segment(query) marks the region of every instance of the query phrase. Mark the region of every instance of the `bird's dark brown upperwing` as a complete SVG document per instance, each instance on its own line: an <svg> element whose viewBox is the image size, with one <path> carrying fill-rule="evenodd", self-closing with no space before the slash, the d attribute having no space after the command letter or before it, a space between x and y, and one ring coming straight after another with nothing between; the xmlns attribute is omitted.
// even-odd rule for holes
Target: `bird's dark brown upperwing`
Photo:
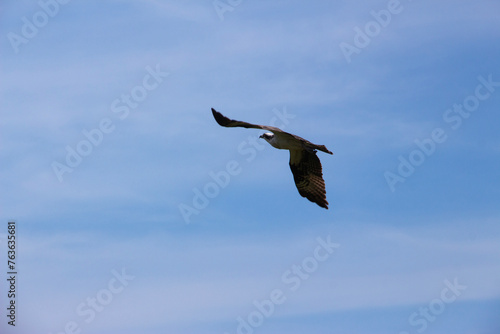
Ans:
<svg viewBox="0 0 500 334"><path fill-rule="evenodd" d="M284 132L278 128L270 126L259 125L241 121L234 120L230 119L214 109L215 108L211 108L212 113L215 119L218 124L224 127L234 127L253 128L266 130L274 132Z"/></svg>

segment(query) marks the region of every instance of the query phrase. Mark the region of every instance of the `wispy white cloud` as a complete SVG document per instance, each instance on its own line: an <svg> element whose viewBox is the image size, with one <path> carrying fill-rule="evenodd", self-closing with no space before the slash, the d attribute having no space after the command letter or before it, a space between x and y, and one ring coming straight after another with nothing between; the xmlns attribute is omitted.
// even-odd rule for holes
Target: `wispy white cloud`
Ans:
<svg viewBox="0 0 500 334"><path fill-rule="evenodd" d="M286 291L287 303L276 316L300 315L348 310L428 303L440 290L443 280L456 278L467 287L461 300L479 300L500 297L497 283L500 273L496 260L500 252L497 225L487 224L489 231L471 241L464 232L457 232L452 235L441 234L451 226L462 226L462 222L436 222L434 226L412 227L412 236L402 228L383 228L351 222L361 232L355 234L345 227L333 228L326 225L311 225L306 232L291 233L275 232L264 239L260 235L240 236L194 236L187 234L163 233L138 237L110 237L93 234L58 234L41 239L34 236L24 237L25 290L32 295L34 305L44 303L44 316L46 325L64 322L66 317L79 318L74 312L56 313L59 304L72 310L88 295L96 294L100 285L105 284L112 269L125 267L128 273L136 277L127 289L102 313L100 323L115 329L121 326L140 326L145 316L151 317L151 324L166 326L203 321L230 322L251 309L253 301L266 298L274 288ZM314 251L316 235L325 239L328 235L341 247L293 292L282 278L284 272L294 264L300 265ZM51 267L51 278L30 274ZM130 314L124 322L115 321L115 315L121 313ZM53 276L67 278L63 285L53 280ZM453 265L457 261L461 263L460 268Z"/></svg>

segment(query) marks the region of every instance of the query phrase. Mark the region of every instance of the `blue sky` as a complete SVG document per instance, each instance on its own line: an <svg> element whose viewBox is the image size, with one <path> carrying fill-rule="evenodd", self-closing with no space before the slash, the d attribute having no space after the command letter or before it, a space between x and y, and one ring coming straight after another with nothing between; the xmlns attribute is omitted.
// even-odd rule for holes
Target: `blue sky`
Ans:
<svg viewBox="0 0 500 334"><path fill-rule="evenodd" d="M0 261L6 264L7 221L17 221L18 288L16 329L8 325L4 313L9 301L4 283L0 294L1 333L306 333L498 333L500 329L500 173L500 137L498 133L500 97L500 3L493 1L288 1L59 1L3 1L1 19L1 198ZM330 209L326 211L298 195L288 164L288 152L275 150L258 138L262 131L220 128L211 116L211 106L232 118L262 124L276 123L284 129L330 149L335 155L320 154ZM7 278L7 265L2 265L2 281Z"/></svg>

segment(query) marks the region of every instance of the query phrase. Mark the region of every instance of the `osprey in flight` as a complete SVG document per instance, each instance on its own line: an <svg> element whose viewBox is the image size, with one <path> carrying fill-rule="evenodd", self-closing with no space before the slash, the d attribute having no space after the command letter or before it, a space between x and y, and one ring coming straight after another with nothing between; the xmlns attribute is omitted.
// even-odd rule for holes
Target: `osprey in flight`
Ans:
<svg viewBox="0 0 500 334"><path fill-rule="evenodd" d="M218 124L225 127L240 127L261 129L270 131L273 133L264 133L259 137L264 139L272 146L279 149L286 149L290 151L290 159L289 163L294 179L295 183L300 195L319 205L321 207L328 209L328 204L326 197L325 183L322 177L322 166L319 159L316 154L316 149L327 153L334 154L323 145L316 145L298 136L283 131L277 127L258 125L230 119L226 117L212 108L213 115Z"/></svg>

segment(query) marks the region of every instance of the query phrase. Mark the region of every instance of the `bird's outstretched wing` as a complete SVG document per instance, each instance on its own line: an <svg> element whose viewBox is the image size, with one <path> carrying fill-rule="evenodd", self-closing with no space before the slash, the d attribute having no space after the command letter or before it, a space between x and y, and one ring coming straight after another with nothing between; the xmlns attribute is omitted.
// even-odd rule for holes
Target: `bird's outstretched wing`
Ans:
<svg viewBox="0 0 500 334"><path fill-rule="evenodd" d="M290 166L294 179L295 183L300 195L317 204L321 207L328 209L328 203L326 199L326 194L325 183L322 176L322 165L315 151L303 150L290 150Z"/></svg>
<svg viewBox="0 0 500 334"><path fill-rule="evenodd" d="M219 112L212 108L212 112L214 117L218 124L224 127L234 127L253 128L267 130L276 133L283 133L285 132L280 129L275 127L269 126L259 125L246 122L229 119L229 118L223 115Z"/></svg>
<svg viewBox="0 0 500 334"><path fill-rule="evenodd" d="M325 183L322 176L322 168L321 163L316 154L316 150L320 150L326 153L333 154L323 145L316 145L298 136L285 132L278 128L270 126L259 125L230 119L218 112L212 108L213 115L218 124L225 127L234 127L253 128L267 130L273 132L279 139L281 143L285 143L284 147L278 147L290 150L290 166L294 179L295 183L300 195L315 203L321 207L328 209L328 204L326 197Z"/></svg>

